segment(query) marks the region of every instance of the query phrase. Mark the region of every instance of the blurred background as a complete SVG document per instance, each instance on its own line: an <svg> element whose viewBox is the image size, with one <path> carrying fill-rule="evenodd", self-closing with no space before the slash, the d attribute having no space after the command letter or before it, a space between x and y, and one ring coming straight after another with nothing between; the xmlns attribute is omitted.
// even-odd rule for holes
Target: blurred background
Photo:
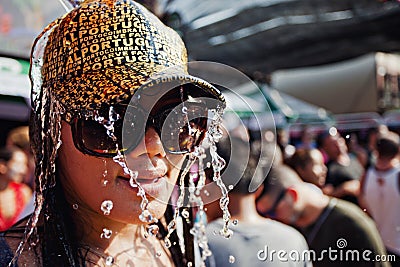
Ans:
<svg viewBox="0 0 400 267"><path fill-rule="evenodd" d="M231 66L243 72L256 82L273 112L276 128L288 130L291 143L298 141L305 129L315 134L334 125L343 134L355 133L361 143L366 138L367 129L384 123L396 132L400 126L400 105L399 84L400 62L400 3L396 1L356 0L254 0L250 1L226 0L154 0L140 2L157 14L162 20L180 33L187 45L190 60L221 62ZM30 105L30 83L28 77L30 49L35 38L48 23L65 13L71 7L67 0L0 0L0 124L0 142L4 143L8 132L15 127L28 124ZM264 120L262 128L273 127L273 123ZM253 92L243 92L246 97L252 98ZM240 113L243 118L247 113Z"/></svg>

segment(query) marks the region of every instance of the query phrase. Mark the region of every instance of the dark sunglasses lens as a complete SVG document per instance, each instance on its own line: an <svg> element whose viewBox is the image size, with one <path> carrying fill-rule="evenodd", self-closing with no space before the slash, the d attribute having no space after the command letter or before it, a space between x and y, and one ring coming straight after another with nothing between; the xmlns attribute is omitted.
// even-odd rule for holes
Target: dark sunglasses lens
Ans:
<svg viewBox="0 0 400 267"><path fill-rule="evenodd" d="M132 106L129 106L125 114L123 121L123 126L121 130L122 134L122 139L121 137L123 150L126 153L133 151L141 141L144 136L146 131L145 126L146 125L145 120L147 117L144 112L139 109Z"/></svg>
<svg viewBox="0 0 400 267"><path fill-rule="evenodd" d="M136 110L131 109L126 113L127 119L125 120L120 119L114 122L111 128L96 121L90 120L78 119L73 127L76 132L76 140L78 144L78 148L85 153L105 157L111 157L117 155L118 151L122 152L131 151L138 145L144 134L144 122L143 114Z"/></svg>
<svg viewBox="0 0 400 267"><path fill-rule="evenodd" d="M166 150L170 153L178 154L187 153L193 151L194 147L199 145L204 138L207 130L207 109L204 105L200 105L197 103L186 103L183 105L179 105L173 109L164 111L159 118L160 119L159 123L161 135L161 140Z"/></svg>
<svg viewBox="0 0 400 267"><path fill-rule="evenodd" d="M79 119L77 122L76 129L79 135L78 140L85 151L93 154L104 155L108 155L115 154L117 150L120 146L116 140L118 140L120 136L120 129L121 127L118 122L114 122L114 129L113 133L115 137L114 139L110 132L108 132L105 126L96 121L90 120Z"/></svg>

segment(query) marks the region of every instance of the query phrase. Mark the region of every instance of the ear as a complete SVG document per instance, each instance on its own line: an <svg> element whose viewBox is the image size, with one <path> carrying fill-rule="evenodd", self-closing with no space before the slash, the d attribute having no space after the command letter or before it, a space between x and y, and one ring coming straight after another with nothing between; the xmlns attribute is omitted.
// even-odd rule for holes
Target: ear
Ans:
<svg viewBox="0 0 400 267"><path fill-rule="evenodd" d="M296 189L292 187L289 187L287 190L287 194L292 198L294 203L297 202L298 198L298 193Z"/></svg>
<svg viewBox="0 0 400 267"><path fill-rule="evenodd" d="M2 162L0 162L0 175L4 175L6 174L8 169L6 165L7 164L5 164Z"/></svg>
<svg viewBox="0 0 400 267"><path fill-rule="evenodd" d="M256 200L260 197L263 191L264 186L262 183L257 189L255 193L254 194Z"/></svg>

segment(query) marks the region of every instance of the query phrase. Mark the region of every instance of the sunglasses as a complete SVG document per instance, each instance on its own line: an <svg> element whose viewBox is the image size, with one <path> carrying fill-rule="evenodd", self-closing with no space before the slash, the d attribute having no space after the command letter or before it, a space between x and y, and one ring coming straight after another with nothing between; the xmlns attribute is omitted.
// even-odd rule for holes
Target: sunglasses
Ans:
<svg viewBox="0 0 400 267"><path fill-rule="evenodd" d="M286 194L286 190L282 190L279 194L277 198L275 200L273 204L269 210L261 214L265 217L272 218L276 218L276 209Z"/></svg>
<svg viewBox="0 0 400 267"><path fill-rule="evenodd" d="M208 119L208 106L200 101L188 101L182 102L179 98L175 101L165 101L170 103L166 105L161 101L150 113L139 106L125 105L121 105L114 107L116 113L119 114L113 123L108 125L100 121L84 118L75 118L70 122L74 142L77 149L86 154L99 157L114 157L120 152L125 154L134 150L144 138L146 131L149 127L153 127L159 136L166 152L173 154L185 154L193 151L195 147L199 145L206 135Z"/></svg>

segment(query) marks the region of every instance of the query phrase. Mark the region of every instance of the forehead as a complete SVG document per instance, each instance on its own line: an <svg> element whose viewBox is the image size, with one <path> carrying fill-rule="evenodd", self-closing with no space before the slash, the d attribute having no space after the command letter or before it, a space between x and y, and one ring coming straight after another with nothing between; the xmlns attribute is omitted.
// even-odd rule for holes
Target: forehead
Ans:
<svg viewBox="0 0 400 267"><path fill-rule="evenodd" d="M310 155L314 162L321 162L319 161L323 162L323 156L321 152L317 149L314 149L310 151Z"/></svg>

